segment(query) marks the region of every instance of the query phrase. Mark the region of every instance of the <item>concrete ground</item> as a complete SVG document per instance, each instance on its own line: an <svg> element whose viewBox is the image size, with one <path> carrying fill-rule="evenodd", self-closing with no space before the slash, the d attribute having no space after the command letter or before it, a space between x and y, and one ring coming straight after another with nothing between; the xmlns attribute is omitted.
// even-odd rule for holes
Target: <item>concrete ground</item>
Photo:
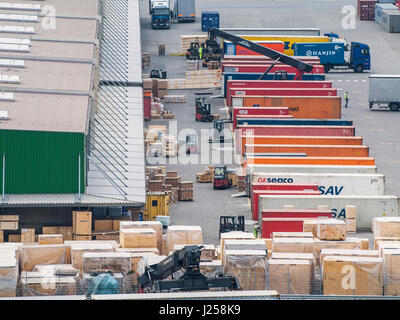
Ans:
<svg viewBox="0 0 400 320"><path fill-rule="evenodd" d="M400 112L393 112L386 110L370 111L368 105L368 75L375 73L400 73L400 34L388 33L373 21L359 21L356 17L354 28L346 29L348 23L347 14L357 10L356 1L307 0L299 2L294 0L255 0L243 1L239 0L219 1L201 0L196 3L196 23L173 24L169 30L151 30L147 1L141 1L141 17L142 51L151 53L151 67L146 67L143 72L148 74L151 68L161 68L166 71L170 79L184 78L186 67L186 57L169 55L180 52L180 38L182 34L203 35L200 23L201 10L217 10L220 14L221 27L318 27L322 32L337 32L349 41L363 42L370 46L372 58L372 71L359 74L348 71L334 71L327 74L325 79L334 81L334 87L349 91L349 109L342 109L342 119L353 120L356 127L356 135L363 137L364 144L370 146L370 155L375 158L379 173L384 173L386 181L386 194L399 196L400 190L400 138L398 125L400 118ZM171 205L170 214L172 224L200 225L203 229L204 243L218 243L219 215L245 215L246 219L251 219L249 203L247 198L231 198L237 191L233 189L221 191L213 191L211 184L194 183L194 202L181 202ZM169 94L184 94L187 102L180 104L165 104L165 108L175 113L176 124L178 132L183 129L192 129L199 133L203 129L210 129L211 123L199 123L194 121L194 92L210 92L210 90L171 90ZM183 180L195 180L195 174L202 171L209 163L184 165L172 162L166 165L169 170L178 170ZM212 113L220 113L222 118L227 116L222 99L212 99ZM158 46L161 42L166 44L166 56L158 56ZM372 233L364 232L355 235L372 239ZM148 124L170 123L175 124L171 120L152 121ZM183 131L178 139L183 143L186 135ZM230 146L226 142L224 149L229 153ZM181 161L187 157L181 153L179 157ZM234 168L239 166L227 163L228 167ZM219 94L221 90L211 90L214 94ZM218 151L218 146L214 146L214 156ZM196 155L191 155L191 160L196 160Z"/></svg>

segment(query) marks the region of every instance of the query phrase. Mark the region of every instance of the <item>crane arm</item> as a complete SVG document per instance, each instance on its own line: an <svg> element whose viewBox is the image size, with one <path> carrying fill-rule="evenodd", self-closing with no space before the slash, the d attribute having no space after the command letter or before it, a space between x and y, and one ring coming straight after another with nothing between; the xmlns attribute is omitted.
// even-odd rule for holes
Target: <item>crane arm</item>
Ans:
<svg viewBox="0 0 400 320"><path fill-rule="evenodd" d="M217 28L211 28L209 31L209 39L214 42L217 36L233 43L240 46L245 47L253 51L266 56L274 60L288 65L293 67L297 69L301 72L310 72L313 70L313 66L292 57L266 47L262 46L258 44L240 37L221 30Z"/></svg>

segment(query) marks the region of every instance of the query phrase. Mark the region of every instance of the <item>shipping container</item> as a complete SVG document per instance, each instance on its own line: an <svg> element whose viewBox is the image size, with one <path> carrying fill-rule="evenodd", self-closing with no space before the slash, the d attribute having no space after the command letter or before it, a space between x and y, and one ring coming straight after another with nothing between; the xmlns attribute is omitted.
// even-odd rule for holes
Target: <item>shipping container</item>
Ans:
<svg viewBox="0 0 400 320"><path fill-rule="evenodd" d="M376 3L374 6L374 20L379 23L382 23L383 21L383 10L399 10L398 7L391 3Z"/></svg>
<svg viewBox="0 0 400 320"><path fill-rule="evenodd" d="M285 97L294 96L299 97L304 96L308 97L315 96L321 97L326 96L337 96L338 89L334 88L286 88L283 83L282 88L230 88L227 92L227 97L226 101L228 106L232 108L232 97L244 96L248 96L252 97L257 96L269 96L267 97L276 96ZM292 101L292 105L286 107L295 107Z"/></svg>
<svg viewBox="0 0 400 320"><path fill-rule="evenodd" d="M356 158L348 157L261 157L247 156L243 165L245 167L249 164L275 164L298 165L351 165L360 166L364 165L369 166L374 166L375 164L374 158L370 157L354 157Z"/></svg>
<svg viewBox="0 0 400 320"><path fill-rule="evenodd" d="M320 36L320 28L241 28L233 27L231 28L219 28L222 30L230 33L236 35L243 35L247 34L252 35L262 35L266 34L283 35L307 36Z"/></svg>
<svg viewBox="0 0 400 320"><path fill-rule="evenodd" d="M285 165L275 164L269 165L253 164L249 164L246 169L247 176L257 172L279 173L283 172L288 173L337 173L360 174L376 174L378 171L375 165L366 166L342 165Z"/></svg>
<svg viewBox="0 0 400 320"><path fill-rule="evenodd" d="M260 60L262 61L254 60L222 60L220 64L220 67L221 73L228 72L226 68L225 70L225 66L233 66L244 67L251 66L259 68L268 66L265 70L274 63L274 61L266 60ZM319 61L302 61L313 66L320 67L321 65ZM284 68L287 67L287 64L280 63L278 62L273 66L278 68L280 67ZM233 72L237 72L235 71L230 71Z"/></svg>
<svg viewBox="0 0 400 320"><path fill-rule="evenodd" d="M235 130L236 128L236 116L239 115L257 115L272 116L270 115L280 116L289 115L288 108L286 107L281 107L261 108L246 107L244 108L234 108L232 113L233 115L233 126Z"/></svg>
<svg viewBox="0 0 400 320"><path fill-rule="evenodd" d="M294 173L278 172L274 173L270 172L254 172L251 177L251 190L258 190L260 186L273 184L274 183L280 185L284 184L289 185L307 185L314 184L318 185L318 189L321 193L321 195L329 196L354 195L383 195L385 187L385 176L382 174L360 174L338 173Z"/></svg>
<svg viewBox="0 0 400 320"><path fill-rule="evenodd" d="M227 80L227 90L231 89L242 88L282 88L282 80ZM284 88L332 88L332 81L306 81L296 80L292 81L288 80L284 84Z"/></svg>
<svg viewBox="0 0 400 320"><path fill-rule="evenodd" d="M150 121L151 119L151 91L144 91L143 96L143 108L144 120L146 121Z"/></svg>
<svg viewBox="0 0 400 320"><path fill-rule="evenodd" d="M227 80L275 80L275 73L270 73L266 74L260 73L240 73L236 72L232 73L224 72L223 77L221 81L221 94L224 94L226 86ZM304 73L301 79L303 81L325 81L325 75L323 74ZM295 73L287 73L287 80L295 80L298 74Z"/></svg>
<svg viewBox="0 0 400 320"><path fill-rule="evenodd" d="M374 20L375 13L374 10L375 3L378 2L375 0L358 0L358 7L357 12L359 20L365 21L365 20L369 21Z"/></svg>
<svg viewBox="0 0 400 320"><path fill-rule="evenodd" d="M341 96L262 96L241 96L237 95L232 97L232 107L289 107L289 114L293 115L295 118L310 119L341 119ZM323 90L331 90L329 89L320 89ZM301 124L306 126L306 123ZM259 121L257 124L261 124Z"/></svg>
<svg viewBox="0 0 400 320"><path fill-rule="evenodd" d="M221 72L225 72L230 73L234 72L245 73L263 73L271 67L271 64L236 64L232 63L230 64L224 64L222 69L221 67ZM288 73L296 73L297 69L293 67L283 64L278 65L274 65L269 71L269 73L274 73L278 71L285 71ZM325 74L324 67L321 65L313 65L313 68L311 72L307 72L306 74L310 73L315 74Z"/></svg>
<svg viewBox="0 0 400 320"><path fill-rule="evenodd" d="M267 153L305 153L309 157L369 157L369 147L364 145L360 146L346 145L272 145L274 144L268 145L250 145L246 144L244 147L244 153L248 154L251 153L256 153L260 154Z"/></svg>
<svg viewBox="0 0 400 320"><path fill-rule="evenodd" d="M382 10L382 18L381 20L377 20L377 22L386 32L393 33L400 33L400 10Z"/></svg>
<svg viewBox="0 0 400 320"><path fill-rule="evenodd" d="M303 232L303 228L304 218L262 218L261 229L262 238L272 238L273 232Z"/></svg>
<svg viewBox="0 0 400 320"><path fill-rule="evenodd" d="M320 192L317 190L291 190L287 189L289 190L257 190L252 193L251 205L252 217L253 220L258 221L259 207L259 197L262 195L272 195L270 196L277 195L320 195Z"/></svg>
<svg viewBox="0 0 400 320"><path fill-rule="evenodd" d="M352 126L354 123L350 120L340 120L340 118L334 119L329 118L325 118L319 119L314 118L306 119L308 118L296 119L250 119L241 120L239 115L237 121L238 125L312 125L321 126L325 125L330 126Z"/></svg>
<svg viewBox="0 0 400 320"><path fill-rule="evenodd" d="M259 63L272 62L276 60L265 56L253 56L245 55L241 56L233 55L224 55L222 62L223 61L233 61L237 62L242 61L249 61L249 60L253 61L257 61L257 63ZM308 56L296 56L295 58L303 62L312 63L319 63L319 59L318 57Z"/></svg>
<svg viewBox="0 0 400 320"><path fill-rule="evenodd" d="M308 209L263 209L262 212L262 218L305 218L309 219L326 218L332 218L332 210Z"/></svg>
<svg viewBox="0 0 400 320"><path fill-rule="evenodd" d="M238 125L235 133L237 139L240 139L242 135L249 135L253 136L264 135L291 136L355 136L355 126L315 126L311 125L307 126L303 125L296 125L292 126L288 125L270 125L272 126L264 125L257 126L255 125L251 126L247 125Z"/></svg>
<svg viewBox="0 0 400 320"><path fill-rule="evenodd" d="M329 209L333 212L332 218L345 219L346 217L346 206L352 205L357 207L357 217L356 219L357 229L367 230L371 230L371 222L373 217L388 216L398 216L398 197L389 195L379 195L375 196L371 195L357 195L341 196L337 197L333 196L315 196L311 195L307 196L276 195L272 196L266 195L259 196L259 208L260 212L265 209L275 209L283 208L284 205L292 205L297 209L317 208L320 205L327 205Z"/></svg>
<svg viewBox="0 0 400 320"><path fill-rule="evenodd" d="M244 39L252 41L283 41L285 45L284 48L284 54L291 56L295 55L294 54L293 47L294 43L315 42L329 42L332 40L328 37L322 36L296 36L274 35L237 35ZM222 40L224 53L228 55L232 55L232 53L227 51L227 44L226 46L227 41Z"/></svg>
<svg viewBox="0 0 400 320"><path fill-rule="evenodd" d="M262 55L249 49L236 44L232 43L229 41L225 41L225 48L226 52L230 55L238 55L253 56ZM276 51L282 53L284 53L284 49L285 45L283 41L255 41L253 42L262 46Z"/></svg>
<svg viewBox="0 0 400 320"><path fill-rule="evenodd" d="M209 29L215 27L215 28L219 28L220 22L220 16L218 11L202 11L201 14L201 30L204 32L208 32Z"/></svg>

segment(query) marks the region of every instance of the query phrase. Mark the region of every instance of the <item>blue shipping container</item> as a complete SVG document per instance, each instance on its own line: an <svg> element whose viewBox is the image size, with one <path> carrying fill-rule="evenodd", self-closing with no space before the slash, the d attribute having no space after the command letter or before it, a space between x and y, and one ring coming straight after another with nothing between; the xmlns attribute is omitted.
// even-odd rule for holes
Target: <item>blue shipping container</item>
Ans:
<svg viewBox="0 0 400 320"><path fill-rule="evenodd" d="M311 125L320 126L352 126L354 122L350 120L330 119L272 119L253 118L241 119L237 118L237 125L287 125L291 126L296 125L302 125L307 126Z"/></svg>
<svg viewBox="0 0 400 320"><path fill-rule="evenodd" d="M224 78L223 86L221 88L221 94L224 94L225 99L226 97L226 89L227 81L230 80L258 80L262 74L260 73L245 73L231 72L233 73L224 72L223 76ZM308 74L304 73L302 77L302 80L307 81L324 81L325 79L325 74ZM267 73L262 80L273 80L274 76L274 73ZM288 80L294 80L296 74L292 73L288 73L287 76L288 76Z"/></svg>
<svg viewBox="0 0 400 320"><path fill-rule="evenodd" d="M201 30L204 32L208 32L209 29L213 27L218 28L219 28L220 22L219 13L216 11L203 11L201 14Z"/></svg>
<svg viewBox="0 0 400 320"><path fill-rule="evenodd" d="M316 56L320 58L320 63L323 65L327 64L336 65L344 64L345 60L344 51L344 43L326 42L328 43L294 43L294 56Z"/></svg>

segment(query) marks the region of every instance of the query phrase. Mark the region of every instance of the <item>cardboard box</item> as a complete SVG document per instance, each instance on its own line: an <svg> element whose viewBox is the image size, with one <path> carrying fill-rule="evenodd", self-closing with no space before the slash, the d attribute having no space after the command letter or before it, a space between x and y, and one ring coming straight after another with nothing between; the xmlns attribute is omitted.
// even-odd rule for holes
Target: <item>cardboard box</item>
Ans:
<svg viewBox="0 0 400 320"><path fill-rule="evenodd" d="M383 287L384 283L383 272L383 258L360 257L338 256L326 256L324 260L322 268L323 294L328 295L332 294L337 295L374 295L379 296L383 294Z"/></svg>
<svg viewBox="0 0 400 320"><path fill-rule="evenodd" d="M132 229L120 229L120 243L122 248L153 248L157 247L157 233L153 229L149 228L137 228Z"/></svg>
<svg viewBox="0 0 400 320"><path fill-rule="evenodd" d="M86 235L91 235L92 231L92 212L88 211L73 211L73 234L78 235L83 235L88 236Z"/></svg>
<svg viewBox="0 0 400 320"><path fill-rule="evenodd" d="M69 226L65 226L49 227L51 226L45 227L46 226L42 227L42 234L62 234L63 236L64 241L68 241L73 239L72 234L73 229Z"/></svg>
<svg viewBox="0 0 400 320"><path fill-rule="evenodd" d="M283 259L268 259L269 288L271 290L275 290L281 294L310 294L312 281L311 278L311 264L309 260Z"/></svg>
<svg viewBox="0 0 400 320"><path fill-rule="evenodd" d="M35 229L33 228L21 228L21 242L26 243L34 243L35 241Z"/></svg>
<svg viewBox="0 0 400 320"><path fill-rule="evenodd" d="M39 245L59 244L63 244L64 242L63 235L61 234L48 235L44 234L46 235L41 234L43 235L38 235L38 241Z"/></svg>
<svg viewBox="0 0 400 320"><path fill-rule="evenodd" d="M345 240L346 238L346 232L347 228L346 223L342 220L328 219L326 220L322 219L318 221L317 230L317 237L321 240Z"/></svg>

